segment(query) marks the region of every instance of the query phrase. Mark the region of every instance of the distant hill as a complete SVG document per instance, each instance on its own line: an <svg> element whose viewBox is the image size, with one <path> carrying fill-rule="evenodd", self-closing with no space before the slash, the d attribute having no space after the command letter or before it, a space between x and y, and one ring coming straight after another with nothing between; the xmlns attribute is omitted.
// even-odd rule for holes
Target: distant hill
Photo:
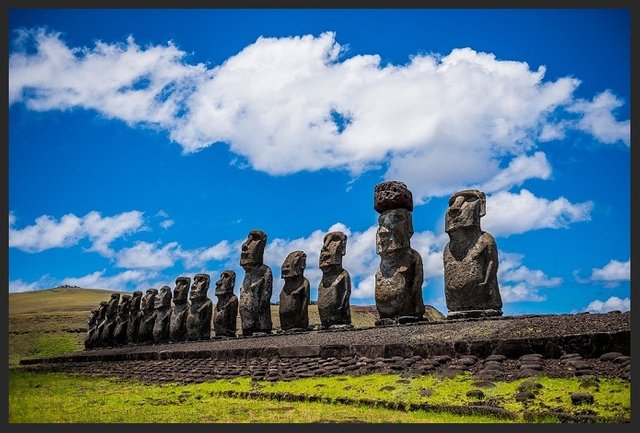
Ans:
<svg viewBox="0 0 640 433"><path fill-rule="evenodd" d="M62 288L56 288L26 292L14 293L9 293L9 314L65 312L74 311L86 311L87 313L98 306L101 301L108 301L113 290L108 290L64 287Z"/></svg>

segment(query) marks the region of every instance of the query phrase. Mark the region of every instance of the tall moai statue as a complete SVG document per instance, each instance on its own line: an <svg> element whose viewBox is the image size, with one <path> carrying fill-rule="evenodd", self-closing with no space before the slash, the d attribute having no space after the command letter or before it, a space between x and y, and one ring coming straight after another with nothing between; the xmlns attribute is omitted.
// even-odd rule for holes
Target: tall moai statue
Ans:
<svg viewBox="0 0 640 433"><path fill-rule="evenodd" d="M133 344L138 342L138 340L140 329L140 325L142 321L143 315L141 309L142 291L135 291L132 293L131 302L129 308L129 316L127 328L127 344Z"/></svg>
<svg viewBox="0 0 640 433"><path fill-rule="evenodd" d="M139 328L138 339L138 343L144 343L153 342L153 329L155 322L155 299L158 293L158 290L154 288L150 288L145 293L141 301L141 306L142 316Z"/></svg>
<svg viewBox="0 0 640 433"><path fill-rule="evenodd" d="M308 306L310 301L310 284L307 278L304 277L304 270L306 266L306 254L302 251L294 251L287 256L281 267L281 278L285 280L284 286L280 294L279 303L279 310L280 326L283 331L292 330L309 330Z"/></svg>
<svg viewBox="0 0 640 433"><path fill-rule="evenodd" d="M188 340L205 340L210 338L211 334L211 330L213 309L213 302L206 296L210 285L210 275L201 273L195 275L193 281L190 291L190 305L187 313L186 328Z"/></svg>
<svg viewBox="0 0 640 433"><path fill-rule="evenodd" d="M100 309L92 309L91 312L88 323L88 330L84 340L84 346L86 350L92 348L92 338L97 328L99 318L100 314Z"/></svg>
<svg viewBox="0 0 640 433"><path fill-rule="evenodd" d="M238 298L233 292L236 279L236 273L232 270L226 270L221 273L220 279L216 282L216 289L215 294L218 299L215 309L214 322L214 330L215 336L220 337L224 336L229 337L236 337L238 306Z"/></svg>
<svg viewBox="0 0 640 433"><path fill-rule="evenodd" d="M123 345L127 344L127 331L128 327L129 317L131 302L131 295L124 294L120 299L120 303L118 304L116 322L113 339L115 345Z"/></svg>
<svg viewBox="0 0 640 433"><path fill-rule="evenodd" d="M445 222L445 230L450 239L444 250L443 256L446 305L449 311L447 318L485 317L502 315L502 302L497 281L498 261L497 245L492 235L481 230L480 220L486 213L486 197L484 193L474 189L458 191L450 197Z"/></svg>
<svg viewBox="0 0 640 433"><path fill-rule="evenodd" d="M324 240L319 259L319 266L323 274L318 289L318 298L317 305L321 323L321 328L347 328L352 327L351 323L350 306L351 282L350 274L342 267L342 259L346 252L347 235L339 231L334 231L326 234Z"/></svg>
<svg viewBox="0 0 640 433"><path fill-rule="evenodd" d="M106 314L109 304L107 301L101 301L98 308L98 317L96 323L95 329L90 338L89 344L91 348L94 348L102 346L102 342L101 338L103 329L106 322Z"/></svg>
<svg viewBox="0 0 640 433"><path fill-rule="evenodd" d="M117 315L118 309L118 305L120 298L120 293L112 293L107 307L106 314L106 318L103 327L101 331L101 342L103 346L109 347L114 345L114 333L116 325Z"/></svg>
<svg viewBox="0 0 640 433"><path fill-rule="evenodd" d="M240 290L239 306L243 335L251 335L255 333L272 333L272 323L270 301L272 295L273 279L271 269L263 263L263 256L268 236L263 231L253 230L248 235L247 239L242 246L240 264L246 272Z"/></svg>
<svg viewBox="0 0 640 433"><path fill-rule="evenodd" d="M403 182L395 181L388 181L376 185L374 192L374 208L380 215L378 219L379 225L376 236L376 252L381 256L381 262L375 277L375 300L380 319L376 324L380 325L396 323L405 323L423 320L425 309L422 297L423 271L423 264L420 254L410 247L410 239L413 234L412 216L413 204L412 194Z"/></svg>
<svg viewBox="0 0 640 433"><path fill-rule="evenodd" d="M170 331L171 305L172 295L171 287L165 285L161 287L159 292L155 299L155 315L153 331L153 341L157 343L169 341Z"/></svg>
<svg viewBox="0 0 640 433"><path fill-rule="evenodd" d="M182 276L175 279L175 286L173 294L173 306L171 310L170 321L170 341L182 341L186 340L186 321L189 308L188 297L189 288L191 283L191 278Z"/></svg>

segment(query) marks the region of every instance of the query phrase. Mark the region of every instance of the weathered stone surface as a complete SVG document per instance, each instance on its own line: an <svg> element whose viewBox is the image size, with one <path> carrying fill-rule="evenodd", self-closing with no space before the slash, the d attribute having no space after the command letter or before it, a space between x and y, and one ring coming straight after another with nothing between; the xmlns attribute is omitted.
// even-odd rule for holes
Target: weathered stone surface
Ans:
<svg viewBox="0 0 640 433"><path fill-rule="evenodd" d="M158 290L154 288L150 288L145 293L141 301L142 319L141 317L137 342L141 343L153 341L153 329L155 322L155 299L158 293Z"/></svg>
<svg viewBox="0 0 640 433"><path fill-rule="evenodd" d="M242 245L240 264L246 272L240 291L239 306L243 335L251 335L255 333L272 333L272 323L270 305L270 300L272 295L273 279L271 269L263 263L263 255L267 240L267 236L263 231L254 230L249 233L247 240Z"/></svg>
<svg viewBox="0 0 640 433"><path fill-rule="evenodd" d="M515 400L521 402L528 400L533 399L536 397L534 393L530 391L519 391L515 396Z"/></svg>
<svg viewBox="0 0 640 433"><path fill-rule="evenodd" d="M120 295L119 293L112 293L106 309L106 315L105 320L100 331L101 333L100 337L101 345L107 347L114 346L114 333L116 325L118 306Z"/></svg>
<svg viewBox="0 0 640 433"><path fill-rule="evenodd" d="M215 310L214 321L214 332L216 336L225 336L236 337L236 319L238 312L238 298L233 294L236 278L236 273L232 270L226 270L221 273L220 279L216 282L216 289L215 294L218 299Z"/></svg>
<svg viewBox="0 0 640 433"><path fill-rule="evenodd" d="M127 331L128 327L129 315L131 303L131 295L122 295L117 311L116 324L114 332L114 345L123 345L127 344Z"/></svg>
<svg viewBox="0 0 640 433"><path fill-rule="evenodd" d="M386 211L394 209L405 209L410 212L413 210L413 204L412 193L403 182L397 181L388 181L376 185L374 191L374 208L377 212L382 214Z"/></svg>
<svg viewBox="0 0 640 433"><path fill-rule="evenodd" d="M89 349L93 347L93 342L92 340L97 328L100 318L100 309L91 310L91 312L88 323L88 330L84 340L85 349ZM101 318L104 320L104 317ZM105 304L106 307L106 301Z"/></svg>
<svg viewBox="0 0 640 433"><path fill-rule="evenodd" d="M480 218L486 214L486 195L478 190L463 190L452 195L449 200L449 207L446 212L445 229L451 240L445 247L443 258L444 264L445 298L450 318L494 316L502 315L502 302L497 281L498 259L497 245L492 235L480 229Z"/></svg>
<svg viewBox="0 0 640 433"><path fill-rule="evenodd" d="M419 253L410 247L410 238L413 233L411 212L403 208L388 210L381 214L378 220L379 226L376 236L376 251L381 257L381 262L375 276L375 294L376 306L381 319L396 319L401 316L411 316L422 318L425 312L425 308L422 297L423 271L422 259Z"/></svg>
<svg viewBox="0 0 640 433"><path fill-rule="evenodd" d="M211 327L213 311L213 302L206 296L210 285L210 275L201 273L194 276L193 282L190 291L190 306L187 315L186 325L187 337L188 340L205 340L210 338L211 334Z"/></svg>
<svg viewBox="0 0 640 433"><path fill-rule="evenodd" d="M170 337L170 323L172 307L171 309L172 292L170 287L165 285L161 287L159 292L155 299L154 305L155 307L155 317L153 331L153 340L157 343L168 341Z"/></svg>
<svg viewBox="0 0 640 433"><path fill-rule="evenodd" d="M484 399L485 395L483 391L479 389L474 389L467 392L466 395L468 397L479 399Z"/></svg>
<svg viewBox="0 0 640 433"><path fill-rule="evenodd" d="M143 317L143 313L141 310L142 291L134 291L132 294L131 301L129 309L129 315L127 329L127 343L130 344L138 342L139 333L140 329L140 325Z"/></svg>
<svg viewBox="0 0 640 433"><path fill-rule="evenodd" d="M594 398L592 394L588 393L571 393L570 395L571 401L573 405L588 404L593 404L594 402Z"/></svg>
<svg viewBox="0 0 640 433"><path fill-rule="evenodd" d="M181 276L175 279L175 286L173 294L173 305L171 310L169 332L171 341L182 341L186 340L186 321L189 309L188 296L189 288L191 284L191 280L189 277Z"/></svg>
<svg viewBox="0 0 640 433"><path fill-rule="evenodd" d="M323 245L320 253L319 266L323 274L318 290L318 298L317 305L322 328L327 328L338 325L351 325L350 306L351 282L350 274L342 266L342 258L346 253L347 236L343 232L336 231L325 234Z"/></svg>
<svg viewBox="0 0 640 433"><path fill-rule="evenodd" d="M279 300L279 316L282 331L296 328L305 329L309 328L308 307L310 300L310 285L308 280L303 276L306 265L306 254L302 251L294 251L287 256L281 267L281 276L285 281Z"/></svg>
<svg viewBox="0 0 640 433"><path fill-rule="evenodd" d="M601 355L599 358L600 361L612 361L617 358L621 356L623 356L623 354L619 352L609 352Z"/></svg>
<svg viewBox="0 0 640 433"><path fill-rule="evenodd" d="M279 348L279 356L283 358L298 358L315 357L319 355L320 351L320 346L316 345L306 345L302 346L295 346L285 347Z"/></svg>

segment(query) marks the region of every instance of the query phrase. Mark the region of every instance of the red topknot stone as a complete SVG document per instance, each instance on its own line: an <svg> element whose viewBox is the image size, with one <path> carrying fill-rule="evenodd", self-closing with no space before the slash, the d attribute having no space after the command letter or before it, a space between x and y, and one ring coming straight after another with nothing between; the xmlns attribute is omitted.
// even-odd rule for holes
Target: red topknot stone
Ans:
<svg viewBox="0 0 640 433"><path fill-rule="evenodd" d="M397 181L388 181L376 185L374 191L374 208L379 214L389 210L403 208L411 212L413 209L413 200L411 192L403 182Z"/></svg>

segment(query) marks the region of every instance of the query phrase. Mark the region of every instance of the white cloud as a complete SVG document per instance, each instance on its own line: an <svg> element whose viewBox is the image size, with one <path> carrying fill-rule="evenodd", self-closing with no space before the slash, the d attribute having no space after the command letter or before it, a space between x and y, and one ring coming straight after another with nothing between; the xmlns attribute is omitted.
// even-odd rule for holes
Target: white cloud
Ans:
<svg viewBox="0 0 640 433"><path fill-rule="evenodd" d="M542 152L537 152L531 156L522 155L511 160L508 166L482 185L476 188L488 193L490 193L502 190L507 190L514 186L520 186L526 180L532 178L548 179L551 174L551 167L546 158L546 155Z"/></svg>
<svg viewBox="0 0 640 433"><path fill-rule="evenodd" d="M15 49L9 59L9 104L23 102L29 109L44 110L83 107L131 124L153 125L165 130L188 153L223 141L252 168L275 175L327 168L346 169L356 174L372 167L387 166L386 178L401 178L412 188L417 202L434 195L445 195L469 185L486 184L492 189L520 184L529 177L548 178L549 165L542 154L529 155L537 139L548 140L561 135L567 127L578 127L606 142L623 138L629 121L617 122L610 113L622 103L609 92L600 93L592 102L574 101L573 94L580 81L569 77L544 82L545 66L532 70L527 63L497 59L493 54L477 52L470 48L453 49L448 55L415 55L404 65L383 64L379 55L347 55L333 33L258 40L213 69L185 63L185 53L171 43L140 48L130 36L125 44L96 43L95 48L69 48L58 34L41 31L21 31L14 38ZM552 120L555 111L570 107L580 117L571 125ZM535 164L522 172L516 169L526 162ZM23 48L33 40L36 52Z"/></svg>
<svg viewBox="0 0 640 433"><path fill-rule="evenodd" d="M74 277L64 278L60 283L86 288L90 288L112 290L122 291L131 290L145 290L150 287L159 286L159 281L152 281L158 278L158 274L154 272L138 270L129 270L110 276L105 276L106 270L99 271L79 277Z"/></svg>
<svg viewBox="0 0 640 433"><path fill-rule="evenodd" d="M183 250L182 248L178 248L175 252L175 257L183 260L186 268L188 269L192 269L204 266L208 262L213 260L220 261L227 259L231 254L231 246L228 241L224 240L208 248L200 248L192 250Z"/></svg>
<svg viewBox="0 0 640 433"><path fill-rule="evenodd" d="M48 215L39 216L35 221L35 225L28 226L21 229L14 229L16 218L11 212L9 223L9 246L14 247L26 252L34 253L43 251L52 248L63 248L75 245L84 238L88 238L93 243L89 249L108 257L112 256L113 252L108 246L112 241L127 234L140 230L143 224L143 213L138 211L125 212L111 217L102 217L99 212L93 211L82 217L78 217L73 214L64 215L59 221Z"/></svg>
<svg viewBox="0 0 640 433"><path fill-rule="evenodd" d="M532 230L546 228L561 228L566 227L571 223L590 220L590 213L593 206L592 202L588 202L573 204L563 197L553 200L536 197L529 190L523 189L518 193L513 193L502 191L487 197L487 214L482 220L482 229L496 236L506 236L523 233Z"/></svg>
<svg viewBox="0 0 640 433"><path fill-rule="evenodd" d="M13 293L20 292L24 292L36 290L43 287L37 282L28 283L20 279L16 279L18 280L13 280L9 281L9 292Z"/></svg>
<svg viewBox="0 0 640 433"><path fill-rule="evenodd" d="M169 219L162 221L159 225L165 229L167 229L173 225L174 225L175 221L170 219Z"/></svg>
<svg viewBox="0 0 640 433"><path fill-rule="evenodd" d="M604 301L596 300L590 303L585 309L585 311L596 313L604 313L612 311L620 311L625 312L630 310L630 298L626 298L622 299L614 296Z"/></svg>
<svg viewBox="0 0 640 433"><path fill-rule="evenodd" d="M120 267L138 269L164 269L173 266L175 262L176 251L179 247L178 242L171 242L160 248L158 242L152 243L139 241L133 247L121 249L117 254L116 261L116 266Z"/></svg>
<svg viewBox="0 0 640 433"><path fill-rule="evenodd" d="M586 132L591 134L603 143L611 144L621 141L628 146L630 146L630 120L617 121L612 114L614 110L624 105L624 102L607 90L594 97L592 101L579 100L568 109L569 111L581 114L582 116L577 123L577 127Z"/></svg>
<svg viewBox="0 0 640 433"><path fill-rule="evenodd" d="M498 277L500 293L504 303L509 303L526 301L535 302L541 302L546 300L546 296L540 294L539 290L543 288L557 287L563 282L562 278L558 277L548 277L542 270L532 270L522 264L523 255L515 253L507 253L500 250L499 255Z"/></svg>
<svg viewBox="0 0 640 433"><path fill-rule="evenodd" d="M579 269L573 272L574 276L578 282L584 284L593 282L604 283L604 287L613 288L617 287L620 283L630 281L630 259L624 262L612 259L602 268L592 268L591 275L587 278L583 278L579 276Z"/></svg>

